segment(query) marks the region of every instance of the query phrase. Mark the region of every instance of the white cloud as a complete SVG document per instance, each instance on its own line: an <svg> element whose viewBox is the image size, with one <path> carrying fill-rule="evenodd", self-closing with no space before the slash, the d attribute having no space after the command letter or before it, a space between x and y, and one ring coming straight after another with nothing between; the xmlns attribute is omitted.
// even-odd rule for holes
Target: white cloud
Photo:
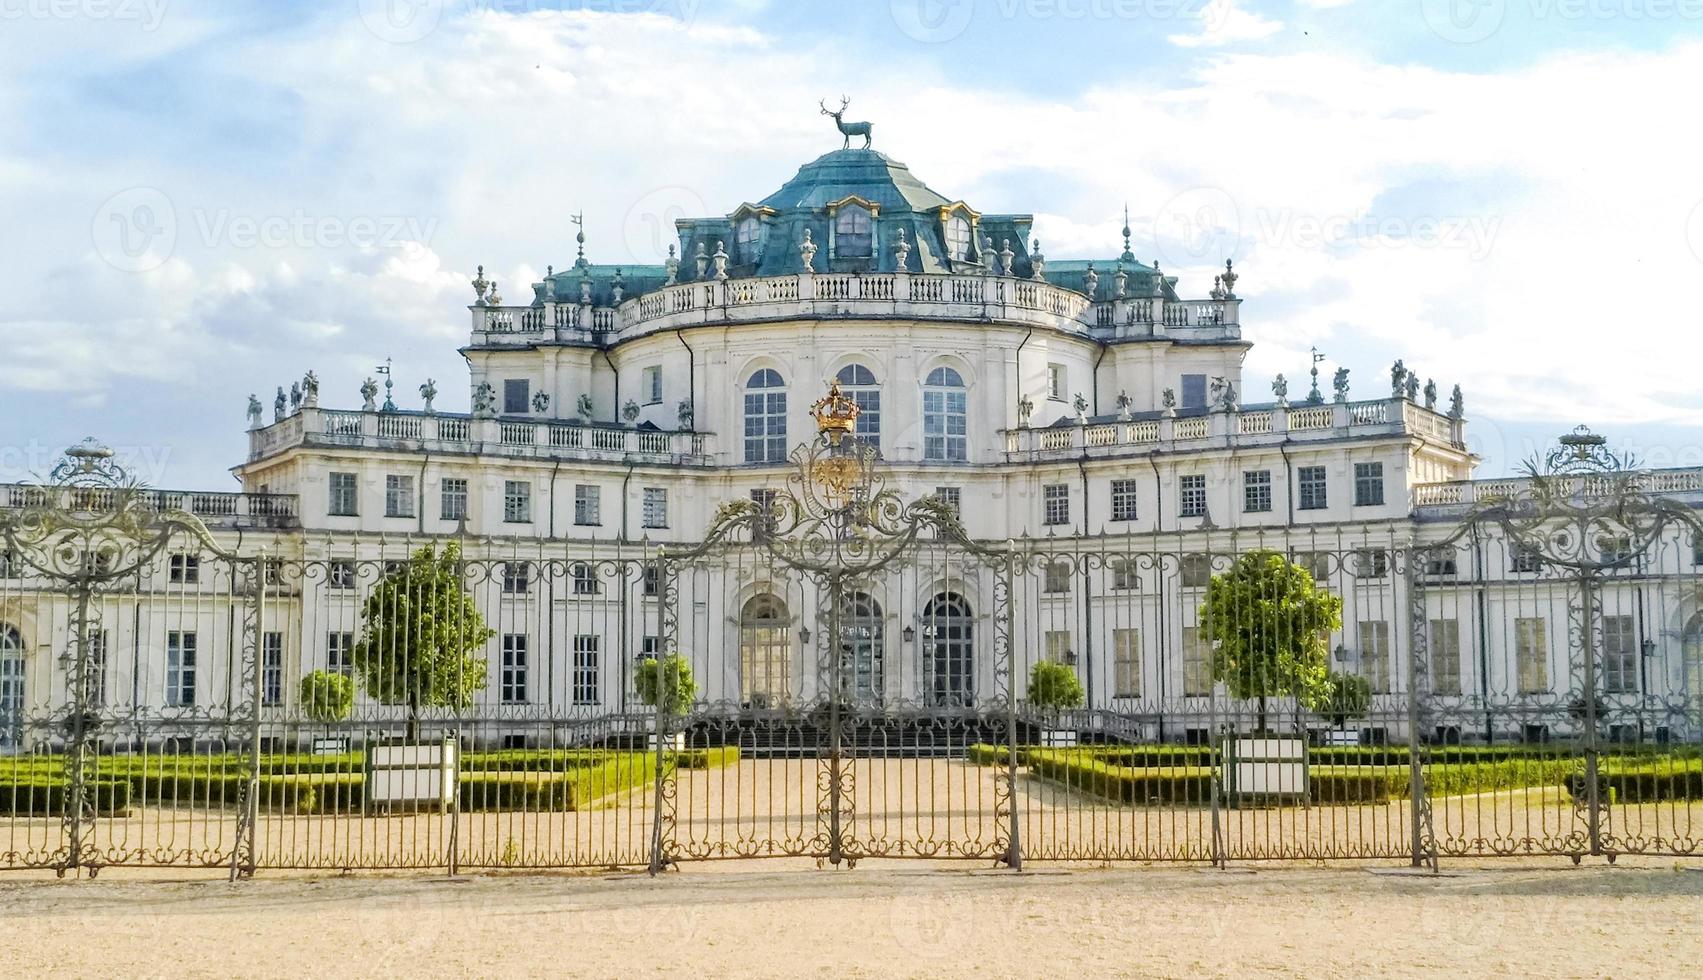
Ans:
<svg viewBox="0 0 1703 980"><path fill-rule="evenodd" d="M1198 296L1230 255L1240 271L1252 374L1285 373L1300 391L1313 343L1353 370L1356 395L1387 391L1382 367L1399 356L1444 387L1462 382L1470 411L1516 420L1703 423L1692 371L1703 345L1682 298L1703 267L1703 221L1687 245L1687 220L1703 197L1703 149L1651 93L1694 91L1703 80L1703 44L1677 44L1664 51L1560 56L1496 75L1377 63L1355 55L1218 53L1166 85L1143 79L1042 98L946 77L926 63L847 62L825 49L776 42L749 29L577 12L486 13L451 23L416 44L386 44L347 18L267 41L240 40L211 50L204 76L282 99L289 112L292 166L260 173L158 149L126 147L127 159L15 156L0 166L0 207L42 229L0 245L9 272L36 287L0 296L0 346L9 356L0 396L122 400L144 390L172 391L184 441L222 438L239 454L242 398L317 368L330 405L353 403L359 380L387 355L397 357L399 396L433 375L448 409L465 404L461 341L474 266L482 262L512 301L543 268L574 261L572 213L584 209L592 261L657 261L677 211L720 213L774 190L801 164L840 143L814 111L822 92L850 92L857 115L875 121L875 143L943 193L985 210L1031 211L1050 258L1115 255L1122 203L1132 204L1137 255L1160 258ZM430 240L370 248L247 248L193 240L195 207L248 215L414 215L436 229ZM179 207L178 253L149 272L122 274L87 255L86 219L106 196L137 183L139 171ZM1225 3L1191 40L1254 40L1282 27ZM939 121L969 120L1033 138L1003 140L994 154Z"/></svg>
<svg viewBox="0 0 1703 980"><path fill-rule="evenodd" d="M1199 27L1195 33L1170 35L1167 39L1170 43L1184 48L1216 47L1238 42L1263 40L1283 29L1283 22L1266 18L1257 13L1238 6L1237 0L1210 0L1202 8Z"/></svg>

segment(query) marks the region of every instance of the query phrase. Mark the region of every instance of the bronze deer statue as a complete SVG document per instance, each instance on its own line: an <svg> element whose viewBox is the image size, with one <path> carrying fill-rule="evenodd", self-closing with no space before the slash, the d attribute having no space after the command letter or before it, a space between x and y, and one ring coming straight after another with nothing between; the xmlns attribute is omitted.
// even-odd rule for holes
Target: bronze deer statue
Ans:
<svg viewBox="0 0 1703 980"><path fill-rule="evenodd" d="M849 149L849 141L852 136L862 136L865 141L863 148L867 149L871 147L872 124L866 121L846 123L842 119L843 113L849 104L849 100L842 95L842 104L838 111L828 110L825 105L825 100L818 102L822 113L833 118L839 131L845 138L841 149Z"/></svg>

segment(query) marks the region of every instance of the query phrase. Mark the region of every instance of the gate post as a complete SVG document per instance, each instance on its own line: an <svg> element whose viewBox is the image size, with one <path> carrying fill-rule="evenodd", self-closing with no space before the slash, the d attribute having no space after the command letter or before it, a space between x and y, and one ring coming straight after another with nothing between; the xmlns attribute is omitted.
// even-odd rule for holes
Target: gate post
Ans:
<svg viewBox="0 0 1703 980"><path fill-rule="evenodd" d="M1428 866L1435 873L1438 869L1432 810L1425 784L1424 769L1430 751L1420 735L1423 718L1420 703L1422 682L1429 672L1422 670L1422 660L1428 653L1428 624L1420 564L1426 556L1415 544L1410 543L1405 562L1405 581L1410 613L1410 644L1407 675L1407 712L1410 765L1410 825L1411 867Z"/></svg>
<svg viewBox="0 0 1703 980"><path fill-rule="evenodd" d="M655 775L654 779L653 812L648 873L654 878L666 867L664 809L669 796L666 791L667 770L665 748L669 738L666 717L671 697L668 688L669 675L664 674L659 663L657 677L658 688L653 722ZM674 654L677 625L672 605L674 589L664 548L659 547L656 553L656 588L659 601L659 635L656 656L663 659ZM641 580L644 573L641 566Z"/></svg>
<svg viewBox="0 0 1703 980"><path fill-rule="evenodd" d="M1007 734L1007 804L1009 812L1008 846L1005 862L1009 869L1019 872L1022 868L1022 852L1017 795L1018 735L1015 690L1016 676L1015 610L1014 591L1014 557L1009 543L1002 573L1005 607L1003 619L1005 635L1004 663Z"/></svg>
<svg viewBox="0 0 1703 980"><path fill-rule="evenodd" d="M245 680L248 684L249 738L250 743L247 755L248 775L237 817L236 838L233 845L230 880L235 881L239 877L252 877L256 868L256 825L258 816L261 757L260 743L265 649L265 612L269 568L266 550L263 546L252 561L250 576L252 584L252 634L250 638L253 654L248 662Z"/></svg>
<svg viewBox="0 0 1703 980"><path fill-rule="evenodd" d="M829 670L828 794L829 820L828 862L837 867L844 859L844 828L842 823L843 785L843 721L841 712L844 660L842 647L844 643L841 620L841 571L830 572L828 579L829 616L826 641Z"/></svg>
<svg viewBox="0 0 1703 980"><path fill-rule="evenodd" d="M1586 796L1589 853L1594 856L1603 854L1602 841L1597 702L1597 645L1595 641L1597 617L1596 608L1597 599L1593 568L1580 568L1580 604L1583 699L1582 711L1585 728L1583 749L1585 766L1584 785Z"/></svg>
<svg viewBox="0 0 1703 980"><path fill-rule="evenodd" d="M93 549L85 549L78 574L73 581L76 603L73 615L73 640L75 651L69 685L67 742L64 760L67 789L62 816L62 828L68 845L65 859L56 869L59 876L84 865L86 844L84 838L89 828L85 817L88 807L87 784L89 706L88 701L88 649L91 635L90 608L94 584L96 554Z"/></svg>

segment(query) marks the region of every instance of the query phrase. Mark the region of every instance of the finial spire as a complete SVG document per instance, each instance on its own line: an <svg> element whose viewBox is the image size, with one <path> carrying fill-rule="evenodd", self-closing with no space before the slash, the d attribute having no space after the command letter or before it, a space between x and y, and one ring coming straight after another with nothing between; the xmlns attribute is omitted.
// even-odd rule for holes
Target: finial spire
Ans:
<svg viewBox="0 0 1703 980"><path fill-rule="evenodd" d="M1134 257L1131 249L1131 230L1129 220L1129 211L1127 201L1124 206L1122 234L1123 240L1123 251L1120 257L1123 261L1132 261Z"/></svg>
<svg viewBox="0 0 1703 980"><path fill-rule="evenodd" d="M570 216L570 220L578 229L575 237L577 248L576 266L582 268L586 267L588 263L585 257L585 251L584 247L586 240L584 232L584 218L583 210Z"/></svg>

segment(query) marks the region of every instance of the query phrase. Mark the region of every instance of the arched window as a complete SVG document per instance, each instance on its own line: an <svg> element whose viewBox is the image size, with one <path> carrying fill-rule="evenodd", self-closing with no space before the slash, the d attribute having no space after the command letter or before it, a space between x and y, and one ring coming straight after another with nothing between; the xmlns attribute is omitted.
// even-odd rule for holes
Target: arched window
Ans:
<svg viewBox="0 0 1703 980"><path fill-rule="evenodd" d="M923 609L921 631L924 696L931 705L942 707L968 707L974 704L974 660L973 621L968 603L956 593L942 592L931 599Z"/></svg>
<svg viewBox="0 0 1703 980"><path fill-rule="evenodd" d="M880 390L872 371L860 364L850 364L840 369L836 377L846 395L851 398L860 410L856 422L856 437L880 452Z"/></svg>
<svg viewBox="0 0 1703 980"><path fill-rule="evenodd" d="M881 606L875 599L863 592L852 595L844 614L841 651L845 692L861 704L879 704L883 697L884 665L884 632Z"/></svg>
<svg viewBox="0 0 1703 980"><path fill-rule="evenodd" d="M743 605L740 617L741 700L751 708L769 708L783 703L789 698L792 657L788 614L786 604L773 595L763 594L752 598Z"/></svg>
<svg viewBox="0 0 1703 980"><path fill-rule="evenodd" d="M839 209L835 219L835 238L834 249L835 257L843 258L870 257L873 253L872 221L870 213L859 205L848 205Z"/></svg>
<svg viewBox="0 0 1703 980"><path fill-rule="evenodd" d="M0 623L0 746L13 747L21 743L25 696L25 663L22 639L17 629L8 624Z"/></svg>
<svg viewBox="0 0 1703 980"><path fill-rule="evenodd" d="M1682 651L1683 690L1692 704L1703 703L1703 610L1690 616L1681 637Z"/></svg>
<svg viewBox="0 0 1703 980"><path fill-rule="evenodd" d="M736 229L736 253L738 262L744 264L752 264L758 261L761 251L761 222L756 216L748 216L739 222Z"/></svg>
<svg viewBox="0 0 1703 980"><path fill-rule="evenodd" d="M945 226L945 241L949 258L956 261L968 261L971 239L971 226L968 219L960 215L955 215L947 219Z"/></svg>
<svg viewBox="0 0 1703 980"><path fill-rule="evenodd" d="M924 459L935 461L967 461L967 393L961 376L953 368L939 367L930 372L926 377L923 396Z"/></svg>
<svg viewBox="0 0 1703 980"><path fill-rule="evenodd" d="M771 369L760 369L748 379L744 400L744 458L747 463L771 463L784 462L786 453L786 397L785 382L779 373Z"/></svg>

